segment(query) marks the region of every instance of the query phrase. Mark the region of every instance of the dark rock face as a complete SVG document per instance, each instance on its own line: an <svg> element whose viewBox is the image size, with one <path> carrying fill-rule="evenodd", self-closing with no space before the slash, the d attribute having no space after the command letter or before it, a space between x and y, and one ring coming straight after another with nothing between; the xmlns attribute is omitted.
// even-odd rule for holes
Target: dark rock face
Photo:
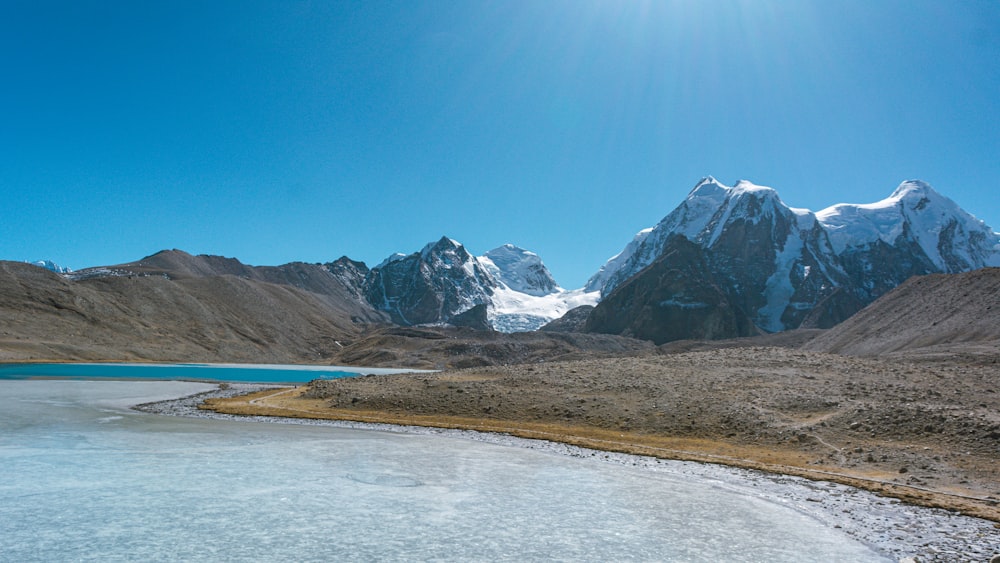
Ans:
<svg viewBox="0 0 1000 563"><path fill-rule="evenodd" d="M468 310L477 305L486 304L497 285L494 279L462 245L443 236L440 240L427 246L420 252L403 257L395 257L372 269L365 278L363 285L364 296L374 307L389 314L393 322L402 325L412 325L448 322L456 315Z"/></svg>
<svg viewBox="0 0 1000 563"><path fill-rule="evenodd" d="M583 305L570 310L561 317L550 322L538 329L546 332L582 332L591 313L595 307L590 305Z"/></svg>
<svg viewBox="0 0 1000 563"><path fill-rule="evenodd" d="M667 240L664 255L637 275L618 287L594 308L584 326L584 331L628 336L652 341L656 345L679 339L714 339L756 335L760 332L738 304L732 301L723 287L713 281L713 274L701 248L678 234Z"/></svg>
<svg viewBox="0 0 1000 563"><path fill-rule="evenodd" d="M904 231L892 245L880 240L862 246L848 248L840 256L840 262L848 278L854 282L848 286L861 304L867 304L890 291L911 277L917 275L923 275L937 271L934 265L921 250L909 234L909 228L904 226Z"/></svg>
<svg viewBox="0 0 1000 563"><path fill-rule="evenodd" d="M489 331L493 330L488 318L488 312L486 304L479 304L467 310L452 317L449 324L456 327L462 327L471 328L476 330Z"/></svg>
<svg viewBox="0 0 1000 563"><path fill-rule="evenodd" d="M333 262L325 264L324 267L327 271L341 282L346 287L353 291L352 292L359 300L363 300L362 288L365 278L370 270L364 262L352 260L346 256L345 255Z"/></svg>

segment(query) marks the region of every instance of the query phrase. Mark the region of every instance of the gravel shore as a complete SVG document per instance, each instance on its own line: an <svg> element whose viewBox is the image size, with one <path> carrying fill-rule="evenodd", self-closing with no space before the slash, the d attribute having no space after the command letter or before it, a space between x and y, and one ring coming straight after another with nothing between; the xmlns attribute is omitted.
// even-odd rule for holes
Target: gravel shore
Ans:
<svg viewBox="0 0 1000 563"><path fill-rule="evenodd" d="M506 446L528 448L561 455L592 459L598 462L625 465L708 481L715 486L741 494L753 495L803 512L868 544L892 560L922 562L987 562L1000 553L1000 529L992 522L941 509L914 506L845 485L713 464L678 461L601 451L542 440L530 440L503 434L385 424L259 416L227 415L197 408L205 399L237 396L274 387L248 384L225 384L216 390L179 399L139 405L133 408L144 412L177 416L319 426L458 437Z"/></svg>

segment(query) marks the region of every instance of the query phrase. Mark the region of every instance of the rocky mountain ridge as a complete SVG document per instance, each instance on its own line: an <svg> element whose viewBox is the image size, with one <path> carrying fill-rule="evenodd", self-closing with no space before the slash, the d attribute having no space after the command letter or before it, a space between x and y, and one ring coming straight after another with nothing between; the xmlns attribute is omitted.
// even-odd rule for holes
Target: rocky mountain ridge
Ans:
<svg viewBox="0 0 1000 563"><path fill-rule="evenodd" d="M588 281L587 290L601 291L603 298L586 325L589 331L631 335L656 341L673 337L662 325L668 319L683 317L693 333L716 333L702 324L714 324L710 312L717 306L738 308L759 331L776 332L801 327L827 328L843 320L914 275L944 272L954 273L1000 264L1000 235L922 182L905 181L886 199L871 205L840 204L817 213L787 206L773 189L742 181L729 188L710 177L698 183L683 202L654 227L639 232L627 246ZM690 265L691 257L672 265L671 258L697 252L705 266L696 277L690 271L671 274L669 283L662 278L669 270ZM694 294L703 294L706 285L719 288L725 295L725 300L698 301ZM614 294L629 284L627 304ZM695 245L679 248L681 238ZM662 280L656 283L641 279L645 276ZM703 314L691 314L694 303Z"/></svg>
<svg viewBox="0 0 1000 563"><path fill-rule="evenodd" d="M371 270L362 282L364 296L376 309L387 312L394 323L405 326L441 323L447 323L451 318L476 306L488 303L498 283L490 272L458 242L443 236L438 242L428 244L420 251L406 256L394 255Z"/></svg>
<svg viewBox="0 0 1000 563"><path fill-rule="evenodd" d="M155 267L124 265L106 269L114 274L90 275L75 279L27 264L0 261L0 360L232 361L237 362L284 363L328 362L345 344L373 324L388 323L388 317L354 298L318 265L268 273L290 281L303 274L314 280L329 278L307 290L289 283L268 282L241 275L166 275ZM176 261L205 273L208 265L240 266L168 250L173 254L156 258Z"/></svg>
<svg viewBox="0 0 1000 563"><path fill-rule="evenodd" d="M363 295L373 307L390 315L394 323L405 326L445 324L455 324L455 318L478 307L485 307L485 321L474 325L503 332L521 332L534 330L559 317L574 307L596 303L597 294L562 290L537 254L507 243L480 256L474 256L460 243L445 236L418 251L408 255L398 253L391 256L370 271L361 283ZM462 317L458 323L468 327L468 317Z"/></svg>

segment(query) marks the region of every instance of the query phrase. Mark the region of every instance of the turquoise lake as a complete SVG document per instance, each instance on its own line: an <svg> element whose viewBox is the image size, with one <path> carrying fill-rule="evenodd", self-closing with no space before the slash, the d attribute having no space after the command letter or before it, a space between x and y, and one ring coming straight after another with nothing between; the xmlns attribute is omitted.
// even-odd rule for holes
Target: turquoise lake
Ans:
<svg viewBox="0 0 1000 563"><path fill-rule="evenodd" d="M37 364L0 364L0 380L16 380L46 378L87 379L154 380L177 380L264 383L303 383L316 379L332 379L370 374L402 373L415 371L384 368L366 368L341 366L288 365L236 364L153 364L123 363L80 363L50 364L41 363Z"/></svg>

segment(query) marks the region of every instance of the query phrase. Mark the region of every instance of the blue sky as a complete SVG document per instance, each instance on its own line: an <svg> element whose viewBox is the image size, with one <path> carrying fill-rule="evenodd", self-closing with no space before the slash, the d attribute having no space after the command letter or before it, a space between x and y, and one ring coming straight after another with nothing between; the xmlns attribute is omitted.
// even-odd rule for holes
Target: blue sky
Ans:
<svg viewBox="0 0 1000 563"><path fill-rule="evenodd" d="M0 4L0 195L0 260L48 259L75 268L132 261L165 248L231 256L253 265L330 261L344 254L374 265L393 252L411 252L446 234L478 254L508 242L536 251L564 287L578 287L640 229L651 226L679 204L698 180L709 174L730 185L741 179L776 188L787 204L817 210L839 202L864 203L885 198L903 179L920 178L1000 231L1000 1L691 1L556 0L348 2L300 1L172 2L8 0Z"/></svg>

